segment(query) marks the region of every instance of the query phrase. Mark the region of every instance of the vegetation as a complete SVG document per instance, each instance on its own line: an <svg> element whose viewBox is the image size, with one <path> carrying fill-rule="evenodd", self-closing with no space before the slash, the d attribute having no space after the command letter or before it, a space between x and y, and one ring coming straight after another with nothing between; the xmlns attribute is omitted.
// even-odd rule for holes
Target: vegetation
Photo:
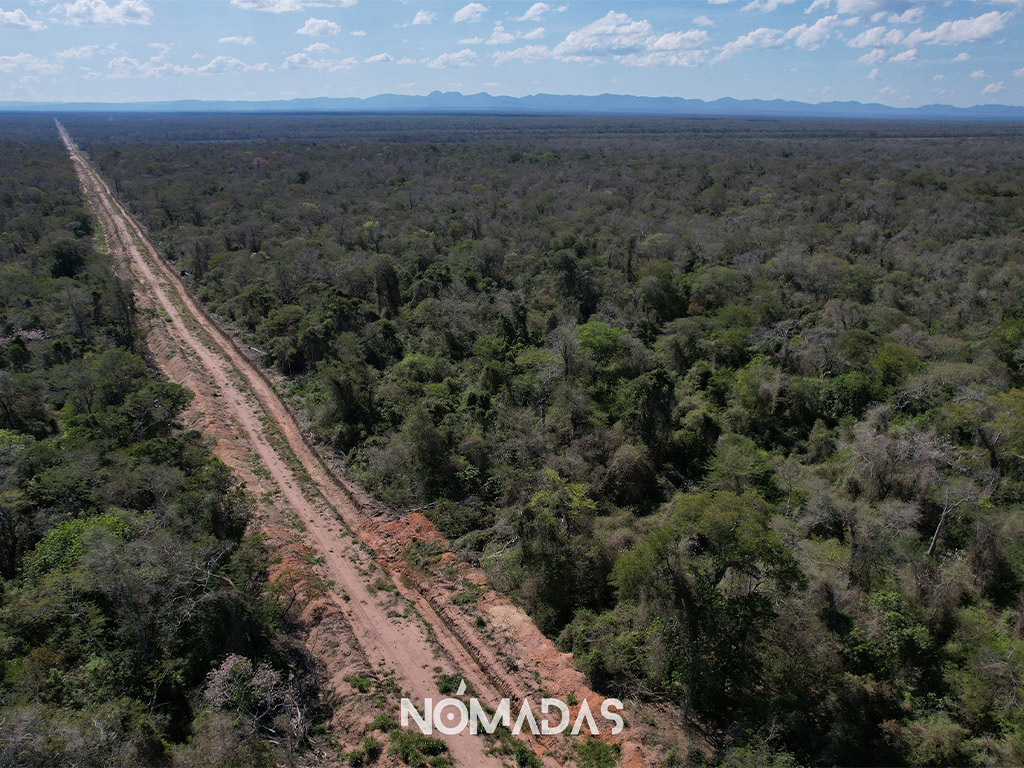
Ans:
<svg viewBox="0 0 1024 768"><path fill-rule="evenodd" d="M92 246L96 227L83 205L69 160L46 120L47 141L32 138L32 119L4 118L2 135L26 138L0 141L0 600L0 764L16 766L269 765L298 750L306 737L317 694L303 654L278 629L275 605L263 596L265 554L258 539L243 536L252 505L224 465L210 454L200 434L178 430L177 417L191 393L155 377L144 362L145 343L130 290Z"/></svg>
<svg viewBox="0 0 1024 768"><path fill-rule="evenodd" d="M285 375L318 434L375 493L395 506L424 508L465 557L482 562L493 584L521 602L602 691L669 700L704 723L721 765L1003 765L1024 763L1024 715L1019 704L1024 660L1022 505L1024 501L1024 266L1021 255L1024 148L1017 126L623 119L269 117L117 120L81 116L65 121L207 305ZM23 407L19 434L46 441L53 409ZM75 281L76 255L45 250L50 281ZM390 751L417 760L446 759L394 731ZM87 402L113 424L126 402L100 389ZM597 741L582 758L598 765L612 759ZM121 536L117 517L90 524ZM11 341L8 359L25 358Z"/></svg>

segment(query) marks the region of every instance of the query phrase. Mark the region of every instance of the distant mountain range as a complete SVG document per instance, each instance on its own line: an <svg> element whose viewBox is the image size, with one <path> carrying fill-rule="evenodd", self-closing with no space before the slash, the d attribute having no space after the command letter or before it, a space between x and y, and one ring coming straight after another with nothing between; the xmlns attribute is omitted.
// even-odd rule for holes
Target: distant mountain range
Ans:
<svg viewBox="0 0 1024 768"><path fill-rule="evenodd" d="M1024 106L981 105L964 108L938 104L904 108L852 101L811 104L797 101L723 98L712 101L674 97L651 97L605 94L593 96L539 94L521 97L495 96L486 93L468 94L435 91L425 96L384 94L367 98L312 98L272 101L209 101L195 100L119 103L0 102L1 111L66 112L183 112L238 113L265 112L288 113L453 113L502 114L574 114L783 117L940 120L1024 120Z"/></svg>

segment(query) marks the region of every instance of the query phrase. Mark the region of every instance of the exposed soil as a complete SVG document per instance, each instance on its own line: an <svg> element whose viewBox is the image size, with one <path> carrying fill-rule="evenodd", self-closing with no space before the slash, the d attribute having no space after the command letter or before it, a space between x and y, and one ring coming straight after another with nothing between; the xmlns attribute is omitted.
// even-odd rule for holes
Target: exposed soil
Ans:
<svg viewBox="0 0 1024 768"><path fill-rule="evenodd" d="M277 555L271 576L293 618L308 632L307 645L322 665L335 714L332 723L339 742L353 746L379 712L383 684L370 693L350 681L360 674L390 684L387 715L398 718L398 697L439 699L436 672L458 675L471 684L480 700L493 706L502 697L512 698L514 713L524 697L538 703L541 694L586 701L597 715L603 698L589 689L568 654L560 654L523 611L484 585L483 573L444 554L433 567L420 568L407 562L406 549L413 541L432 541L447 551L446 540L423 514L393 514L330 469L307 439L268 378L199 305L58 122L85 193L102 226L110 255L136 278L138 304L152 316L148 342L154 362L167 377L196 393L184 420L211 438L217 455L236 472L261 502L260 526ZM467 733L444 737L456 765L479 768L513 762L488 753L496 741ZM653 751L641 743L637 727L629 727L611 739L622 746L622 767L655 766ZM549 767L573 765L568 737L522 737ZM469 583L477 585L475 599L455 601L455 596ZM378 765L398 765L387 755ZM627 724L633 714L627 702Z"/></svg>

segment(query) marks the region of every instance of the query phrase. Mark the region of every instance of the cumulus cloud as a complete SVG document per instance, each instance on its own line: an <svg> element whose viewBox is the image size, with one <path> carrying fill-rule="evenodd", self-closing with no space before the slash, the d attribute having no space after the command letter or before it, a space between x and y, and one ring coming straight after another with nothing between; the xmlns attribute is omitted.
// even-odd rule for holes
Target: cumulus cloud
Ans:
<svg viewBox="0 0 1024 768"><path fill-rule="evenodd" d="M727 59L745 51L759 49L778 48L785 45L784 31L778 29L761 27L752 31L723 46L717 56L713 59L713 63Z"/></svg>
<svg viewBox="0 0 1024 768"><path fill-rule="evenodd" d="M847 42L847 45L855 48L875 48L883 46L891 46L899 43L903 40L904 36L903 32L895 29L889 30L883 26L877 26L864 31Z"/></svg>
<svg viewBox="0 0 1024 768"><path fill-rule="evenodd" d="M954 62L965 62L970 60L971 56L965 52L961 52L951 60Z"/></svg>
<svg viewBox="0 0 1024 768"><path fill-rule="evenodd" d="M775 10L781 5L794 3L796 0L752 0L741 9L744 11L758 10L765 13L771 12Z"/></svg>
<svg viewBox="0 0 1024 768"><path fill-rule="evenodd" d="M53 73L60 69L59 65L41 57L22 52L14 55L0 55L0 72L9 73L19 69L29 72L44 74Z"/></svg>
<svg viewBox="0 0 1024 768"><path fill-rule="evenodd" d="M880 77L880 73L878 68L873 68L867 77L867 79L871 80L875 80Z"/></svg>
<svg viewBox="0 0 1024 768"><path fill-rule="evenodd" d="M703 50L678 50L676 51L654 51L644 54L628 54L617 57L617 61L627 66L638 67L662 67L666 66L687 67L697 66L705 60L707 53Z"/></svg>
<svg viewBox="0 0 1024 768"><path fill-rule="evenodd" d="M410 25L429 25L437 18L437 13L424 10L418 10Z"/></svg>
<svg viewBox="0 0 1024 768"><path fill-rule="evenodd" d="M983 79L987 77L987 76L984 70L976 70L969 75L973 79Z"/></svg>
<svg viewBox="0 0 1024 768"><path fill-rule="evenodd" d="M0 27L10 27L34 30L39 30L45 28L45 25L38 21L30 18L23 9L17 9L13 11L4 11L0 8Z"/></svg>
<svg viewBox="0 0 1024 768"><path fill-rule="evenodd" d="M453 17L453 21L457 23L467 23L478 22L489 9L488 7L478 2L472 2L464 6L454 13Z"/></svg>
<svg viewBox="0 0 1024 768"><path fill-rule="evenodd" d="M457 43L460 45L476 45L484 43L484 39L480 37L471 37L469 38L463 38L458 40Z"/></svg>
<svg viewBox="0 0 1024 768"><path fill-rule="evenodd" d="M911 48L893 56L887 60L891 63L898 63L914 61L918 58L918 53L916 48Z"/></svg>
<svg viewBox="0 0 1024 768"><path fill-rule="evenodd" d="M834 28L838 22L838 15L833 15L821 18L813 24L804 24L793 27L786 33L785 38L793 41L797 47L807 50L818 50L831 36Z"/></svg>
<svg viewBox="0 0 1024 768"><path fill-rule="evenodd" d="M981 93L984 95L994 95L1004 90L1005 88L1003 81L998 81L1000 82L990 83L983 88Z"/></svg>
<svg viewBox="0 0 1024 768"><path fill-rule="evenodd" d="M713 26L715 22L706 15L700 15L692 19L692 23L693 23L699 26Z"/></svg>
<svg viewBox="0 0 1024 768"><path fill-rule="evenodd" d="M303 50L308 53L323 53L336 52L336 49L324 42L317 42L306 46Z"/></svg>
<svg viewBox="0 0 1024 768"><path fill-rule="evenodd" d="M472 66L478 61L478 54L471 49L466 48L456 52L446 53L432 59L425 59L420 62L426 65L427 67L438 69L453 66Z"/></svg>
<svg viewBox="0 0 1024 768"><path fill-rule="evenodd" d="M561 57L580 57L603 53L640 49L652 35L652 26L647 20L634 20L624 13L609 11L605 16L579 29L571 31L564 40L555 47L555 55Z"/></svg>
<svg viewBox="0 0 1024 768"><path fill-rule="evenodd" d="M201 74L212 74L246 72L257 71L266 71L270 66L266 63L249 64L235 57L223 56L215 56L211 61L204 65L199 67L196 71Z"/></svg>
<svg viewBox="0 0 1024 768"><path fill-rule="evenodd" d="M497 52L491 55L495 64L500 65L515 61L521 61L527 63L534 63L550 57L551 53L550 49L544 45L528 45L512 50Z"/></svg>
<svg viewBox="0 0 1024 768"><path fill-rule="evenodd" d="M393 61L394 57L385 52L382 52L369 57L364 60L365 63L387 63Z"/></svg>
<svg viewBox="0 0 1024 768"><path fill-rule="evenodd" d="M104 0L75 0L75 2L61 3L54 7L54 12L63 13L67 22L76 25L101 24L121 25L132 24L148 24L152 16L152 11L145 0L120 0L115 4L111 4Z"/></svg>
<svg viewBox="0 0 1024 768"><path fill-rule="evenodd" d="M241 36L235 35L233 36L228 36L219 38L218 42L225 44L236 44L246 46L254 45L254 38L251 36Z"/></svg>
<svg viewBox="0 0 1024 768"><path fill-rule="evenodd" d="M276 13L296 12L315 7L350 7L356 4L357 0L231 0L231 4L242 9Z"/></svg>
<svg viewBox="0 0 1024 768"><path fill-rule="evenodd" d="M186 75L193 74L196 70L188 65L178 65L163 61L163 53L144 61L126 56L116 57L108 62L107 67L110 71L108 77L116 79L157 78L166 75Z"/></svg>
<svg viewBox="0 0 1024 768"><path fill-rule="evenodd" d="M889 14L888 19L889 23L896 24L915 24L921 21L924 15L924 8L920 5L907 10L901 14Z"/></svg>
<svg viewBox="0 0 1024 768"><path fill-rule="evenodd" d="M99 46L95 45L84 45L69 48L58 52L55 56L57 60L62 62L71 59L85 59L90 58L97 53Z"/></svg>
<svg viewBox="0 0 1024 768"><path fill-rule="evenodd" d="M542 17L545 13L556 12L564 12L568 6L564 5L554 8L546 3L542 2L536 2L521 16L512 19L519 22L536 21L540 21Z"/></svg>
<svg viewBox="0 0 1024 768"><path fill-rule="evenodd" d="M351 56L344 59L313 58L303 51L286 57L282 63L282 69L308 69L328 71L348 71L357 65L358 61Z"/></svg>
<svg viewBox="0 0 1024 768"><path fill-rule="evenodd" d="M1015 78L1020 78L1024 77L1024 68L1021 68L1016 70L1012 73Z"/></svg>
<svg viewBox="0 0 1024 768"><path fill-rule="evenodd" d="M880 63L886 60L889 54L887 50L883 48L876 48L871 51L860 56L857 60L858 63L872 65Z"/></svg>
<svg viewBox="0 0 1024 768"><path fill-rule="evenodd" d="M340 30L340 25L328 20L314 18L310 17L303 26L296 31L297 34L316 36L323 36L336 35Z"/></svg>
<svg viewBox="0 0 1024 768"><path fill-rule="evenodd" d="M633 20L628 14L611 11L603 17L570 33L549 52L552 57L563 61L596 62L603 56L612 56L615 60L628 66L691 66L703 59L703 54L693 51L710 40L706 31L699 29L673 31L660 34L655 34L649 20Z"/></svg>
<svg viewBox="0 0 1024 768"><path fill-rule="evenodd" d="M987 39L1003 29L1012 13L992 11L970 19L960 19L941 23L934 30L926 31L919 28L908 34L905 41L907 45L916 45L920 43L954 45L976 42Z"/></svg>
<svg viewBox="0 0 1024 768"><path fill-rule="evenodd" d="M350 36L360 37L364 37L368 33L361 29L357 29L359 30L354 30L349 33Z"/></svg>
<svg viewBox="0 0 1024 768"><path fill-rule="evenodd" d="M511 43L518 39L535 40L543 37L545 33L544 27L539 27L527 32L508 32L501 23L497 21L490 37L486 43L490 45L501 45ZM470 38L469 40L481 41L480 38ZM473 44L466 40L466 44Z"/></svg>

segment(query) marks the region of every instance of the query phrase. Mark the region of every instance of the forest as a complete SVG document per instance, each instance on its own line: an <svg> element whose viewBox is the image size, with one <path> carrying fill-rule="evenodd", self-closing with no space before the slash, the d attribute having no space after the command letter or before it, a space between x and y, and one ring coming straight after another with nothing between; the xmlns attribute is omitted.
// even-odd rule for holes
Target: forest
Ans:
<svg viewBox="0 0 1024 768"><path fill-rule="evenodd" d="M197 432L180 430L177 417L192 393L157 377L145 363L146 340L130 286L101 251L101 233L81 197L71 164L50 119L6 116L0 124L0 312L0 766L138 768L145 765L256 767L290 757L306 738L307 716L319 706L316 685L303 649L282 631L281 608L267 590L266 553L257 535L244 536L254 503Z"/></svg>
<svg viewBox="0 0 1024 768"><path fill-rule="evenodd" d="M62 121L211 313L283 377L284 394L355 479L394 509L424 509L462 559L482 565L492 585L522 606L603 694L667 703L712 749L664 754L664 766L1011 765L1024 763L1024 143L1018 125L648 118L66 115ZM272 668L283 652L259 593L259 558L239 532L246 502L192 435L171 431L184 394L145 373L127 292L90 251L91 230L57 146L37 140L5 146L0 197L4 462L2 607L3 711L8 723L42 717L73 724L77 696L138 729L134 749L159 749L162 723L138 715L139 702L156 695L208 722L188 744L222 726L194 693L226 649ZM173 638L226 615L246 633L209 636L219 647L177 647ZM167 548L231 579L195 583L159 566ZM147 604L123 605L113 585L142 571L151 582ZM177 618L145 613L169 589L202 607ZM144 482L126 484L115 468L127 462ZM123 540L115 565L94 556Z"/></svg>

